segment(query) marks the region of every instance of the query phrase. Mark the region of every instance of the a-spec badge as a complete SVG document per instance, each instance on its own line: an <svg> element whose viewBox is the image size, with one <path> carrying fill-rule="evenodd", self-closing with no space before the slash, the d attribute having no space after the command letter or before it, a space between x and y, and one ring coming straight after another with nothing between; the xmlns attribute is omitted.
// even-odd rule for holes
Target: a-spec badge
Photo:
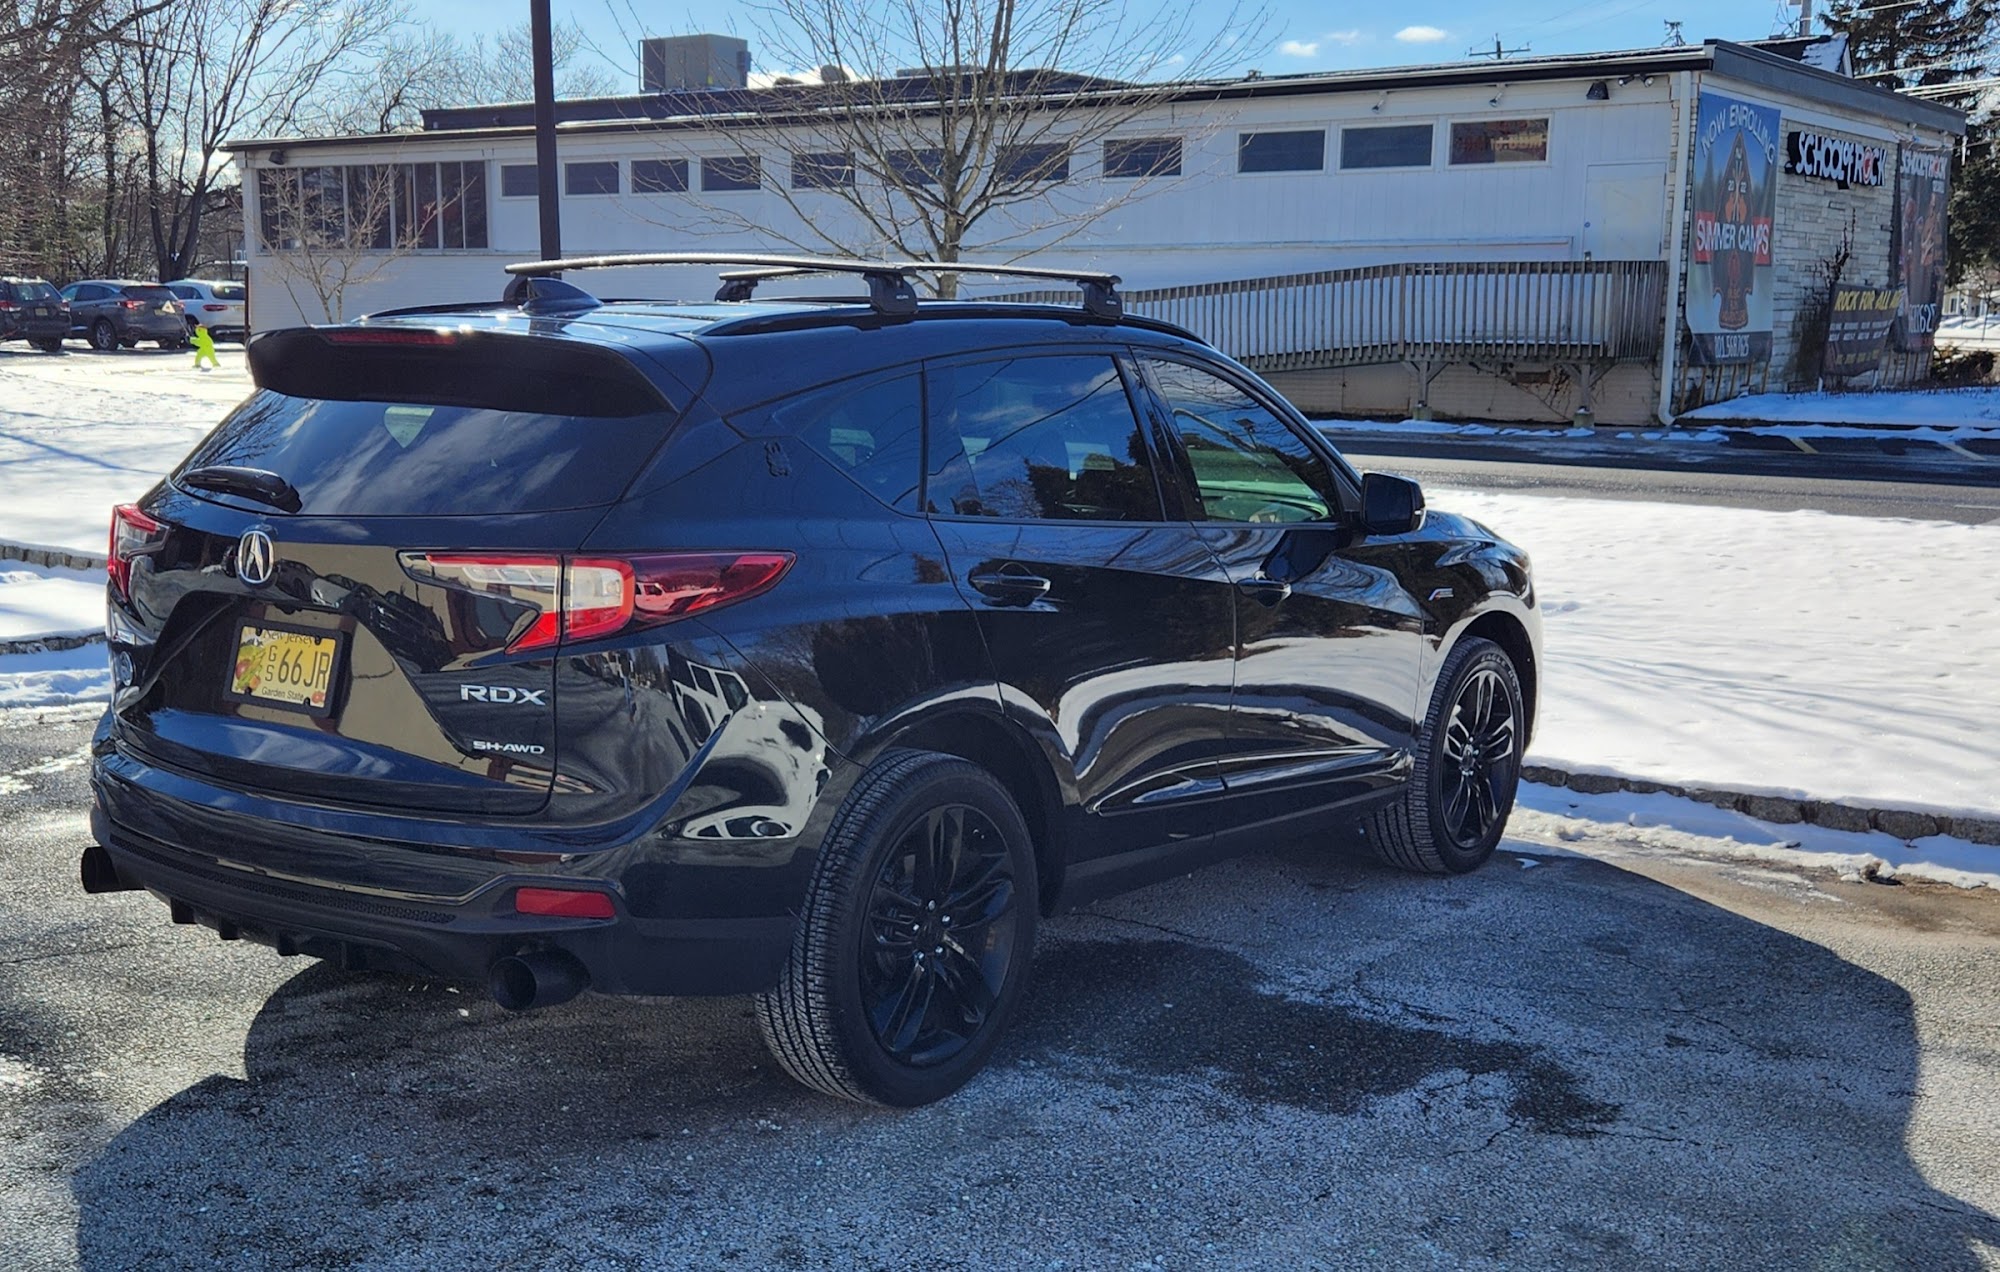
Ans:
<svg viewBox="0 0 2000 1272"><path fill-rule="evenodd" d="M260 586L269 582L274 572L275 560L275 546L268 533L257 527L243 533L240 538L237 553L237 574L241 580L254 586Z"/></svg>

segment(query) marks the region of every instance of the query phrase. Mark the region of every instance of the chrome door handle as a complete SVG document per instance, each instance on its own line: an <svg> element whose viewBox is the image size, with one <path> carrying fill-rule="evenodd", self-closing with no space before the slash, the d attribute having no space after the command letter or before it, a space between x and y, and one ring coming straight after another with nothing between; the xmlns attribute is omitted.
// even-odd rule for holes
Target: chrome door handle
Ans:
<svg viewBox="0 0 2000 1272"><path fill-rule="evenodd" d="M1012 570L1006 569L976 572L968 576L968 583L996 605L1017 606L1031 605L1049 592L1053 584L1047 578L1030 574L1018 568Z"/></svg>

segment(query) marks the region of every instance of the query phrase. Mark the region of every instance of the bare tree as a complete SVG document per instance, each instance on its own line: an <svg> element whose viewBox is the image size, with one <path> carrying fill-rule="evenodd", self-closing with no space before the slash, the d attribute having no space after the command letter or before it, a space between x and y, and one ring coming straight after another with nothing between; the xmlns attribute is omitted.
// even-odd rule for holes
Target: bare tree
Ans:
<svg viewBox="0 0 2000 1272"><path fill-rule="evenodd" d="M377 43L407 21L402 4L325 6L305 0L176 0L169 8L148 10L148 0L122 0L131 14L124 66L113 84L112 108L136 135L147 223L157 271L162 279L178 278L194 265L203 217L214 207L225 164L219 145L233 135L287 130L356 52Z"/></svg>
<svg viewBox="0 0 2000 1272"><path fill-rule="evenodd" d="M817 69L778 80L753 109L722 127L739 152L743 173L782 200L792 214L789 226L713 198L700 201L704 219L716 229L749 230L803 249L957 262L968 246L1015 256L1063 241L1113 210L1181 178L1186 127L1154 140L1118 135L1246 54L1266 23L1262 11L1192 7L1134 13L1118 0L908 0L884 7L857 0L772 0L758 31L765 57L782 66ZM1121 181L1068 182L1076 157L1105 141L1118 148ZM774 153L791 166L776 177L758 170ZM939 291L952 295L952 278L944 276Z"/></svg>
<svg viewBox="0 0 2000 1272"><path fill-rule="evenodd" d="M313 113L296 121L302 133L325 135L384 133L420 128L423 109L531 99L532 69L529 28L526 23L500 31L491 40L483 33L464 40L425 24L406 25L386 35L366 58L355 58L321 96ZM553 54L558 98L606 95L616 89L608 73L587 61L588 46L579 27L569 23L554 28Z"/></svg>

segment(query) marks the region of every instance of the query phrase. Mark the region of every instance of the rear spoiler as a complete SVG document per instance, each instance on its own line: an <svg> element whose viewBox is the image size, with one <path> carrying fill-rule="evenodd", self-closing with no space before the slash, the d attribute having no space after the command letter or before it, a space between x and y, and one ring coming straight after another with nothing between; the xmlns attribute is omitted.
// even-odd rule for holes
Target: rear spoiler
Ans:
<svg viewBox="0 0 2000 1272"><path fill-rule="evenodd" d="M618 351L582 342L514 333L388 324L278 330L255 338L247 346L247 361L256 385L291 397L443 405L548 415L627 417L677 409L658 385Z"/></svg>

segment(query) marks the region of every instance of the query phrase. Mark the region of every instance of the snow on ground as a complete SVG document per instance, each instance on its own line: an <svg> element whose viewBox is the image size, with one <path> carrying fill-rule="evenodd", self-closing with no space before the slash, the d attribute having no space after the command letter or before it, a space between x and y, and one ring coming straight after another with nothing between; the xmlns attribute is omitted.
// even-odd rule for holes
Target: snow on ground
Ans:
<svg viewBox="0 0 2000 1272"><path fill-rule="evenodd" d="M1523 783L1508 825L1508 840L1542 844L1558 851L1566 848L1584 851L1603 844L1758 861L1801 868L1834 870L1845 880L1921 878L1965 888L2000 887L2000 850L1944 835L1905 842L1881 832L1846 832L1808 824L1777 826L1735 812L1664 794L1585 795L1546 785Z"/></svg>
<svg viewBox="0 0 2000 1272"><path fill-rule="evenodd" d="M1426 494L1433 506L1471 515L1532 554L1546 631L1545 693L1530 761L1680 784L1709 784L1798 797L1991 815L2000 810L2000 617L2000 527L1712 507L1438 490Z"/></svg>
<svg viewBox="0 0 2000 1272"><path fill-rule="evenodd" d="M0 708L47 707L109 700L111 683L107 648L97 643L73 649L38 653L0 655Z"/></svg>
<svg viewBox="0 0 2000 1272"><path fill-rule="evenodd" d="M1787 424L1858 425L2000 430L2000 387L1987 386L1957 389L1749 395L1699 408L1678 417L1681 425L1741 421Z"/></svg>
<svg viewBox="0 0 2000 1272"><path fill-rule="evenodd" d="M104 624L105 583L102 571L79 571L0 560L0 642L18 642L54 636L76 635L101 630Z"/></svg>
<svg viewBox="0 0 2000 1272"><path fill-rule="evenodd" d="M125 349L107 354L74 350L57 357L7 344L0 347L0 515L0 542L103 555L113 505L140 497L252 389L240 346L219 347L220 371L196 372L189 352Z"/></svg>

